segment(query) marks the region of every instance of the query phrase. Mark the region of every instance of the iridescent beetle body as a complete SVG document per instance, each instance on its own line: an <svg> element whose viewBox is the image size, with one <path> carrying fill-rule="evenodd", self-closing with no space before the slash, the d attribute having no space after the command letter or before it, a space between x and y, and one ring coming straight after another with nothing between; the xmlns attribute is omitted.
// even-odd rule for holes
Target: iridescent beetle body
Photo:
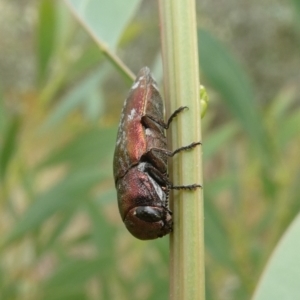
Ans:
<svg viewBox="0 0 300 300"><path fill-rule="evenodd" d="M201 185L193 185L176 187L170 183L167 172L167 162L168 156L172 156L179 151L192 148L201 143L193 143L188 146L180 148L173 152L166 149L167 142L164 130L168 128L173 118L186 107L181 107L172 114L167 123L163 122L163 103L155 81L152 77L149 69L144 66L140 71L131 89L128 97L125 101L118 130L116 148L115 148L113 168L116 188L117 189L119 210L123 221L128 229L135 237L143 240L154 239L165 235L172 231L172 214L168 207L169 189L193 189Z"/></svg>

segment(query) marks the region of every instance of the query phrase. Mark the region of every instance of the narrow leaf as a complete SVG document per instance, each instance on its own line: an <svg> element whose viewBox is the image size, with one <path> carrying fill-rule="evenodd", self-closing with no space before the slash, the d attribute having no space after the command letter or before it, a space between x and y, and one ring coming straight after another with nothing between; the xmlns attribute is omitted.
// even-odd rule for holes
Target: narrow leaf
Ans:
<svg viewBox="0 0 300 300"><path fill-rule="evenodd" d="M39 78L40 82L45 77L45 73L47 69L54 46L55 35L56 27L56 12L55 8L56 2L52 0L42 0L40 3L39 16L39 20L37 36L38 51L37 52L38 56Z"/></svg>
<svg viewBox="0 0 300 300"><path fill-rule="evenodd" d="M20 124L20 120L17 116L15 119L13 119L8 127L4 137L2 146L0 149L0 179L2 180L5 178L6 172L8 165L13 157L14 154L17 146L17 136L19 132Z"/></svg>
<svg viewBox="0 0 300 300"><path fill-rule="evenodd" d="M91 188L104 179L103 171L95 169L93 170L83 170L83 171L71 174L47 191L38 196L35 202L31 205L12 230L10 234L5 238L4 244L12 241L35 229L40 226L50 217L55 213L68 208L70 206L76 206L79 201L84 201Z"/></svg>
<svg viewBox="0 0 300 300"><path fill-rule="evenodd" d="M198 33L200 42L199 46L200 64L204 74L217 91L218 90L222 96L228 108L241 124L248 133L258 149L263 162L270 166L271 163L271 154L268 136L260 113L258 112L257 105L254 101L254 96L251 84L248 78L239 65L227 50L214 37L204 30L200 30Z"/></svg>
<svg viewBox="0 0 300 300"><path fill-rule="evenodd" d="M104 158L111 154L112 150L112 146L115 141L117 128L106 128L101 130L97 129L93 129L78 135L66 145L50 154L37 168L42 168L51 166L63 163L66 163L73 167L92 166L99 163L99 160Z"/></svg>
<svg viewBox="0 0 300 300"><path fill-rule="evenodd" d="M86 98L87 98L94 94L94 91L99 88L101 81L106 73L106 68L102 68L93 73L80 82L63 97L53 111L48 117L42 126L42 132L52 128L53 126L57 126L60 122L76 109L81 106L85 104ZM104 99L98 99L99 102Z"/></svg>
<svg viewBox="0 0 300 300"><path fill-rule="evenodd" d="M256 291L252 300L263 300L267 299L278 300L286 299L293 300L298 300L300 293L300 287L299 283L300 273L299 263L300 259L300 214L299 214L281 239L273 253L267 266L261 278Z"/></svg>
<svg viewBox="0 0 300 300"><path fill-rule="evenodd" d="M81 1L83 0L65 0L72 8L74 12L83 24L91 33L108 46L111 50L115 50L116 47L122 33L132 17L140 2L140 0L128 0L124 1L114 0L107 1L91 0Z"/></svg>

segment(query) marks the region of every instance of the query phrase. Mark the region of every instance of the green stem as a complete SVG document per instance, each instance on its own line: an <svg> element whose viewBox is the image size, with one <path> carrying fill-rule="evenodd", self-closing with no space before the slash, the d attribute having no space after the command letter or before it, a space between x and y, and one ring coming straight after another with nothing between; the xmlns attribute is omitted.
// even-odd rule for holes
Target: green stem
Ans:
<svg viewBox="0 0 300 300"><path fill-rule="evenodd" d="M159 0L164 77L165 94L167 115L180 106L188 106L189 110L185 111L176 118L171 126L173 130L168 136L168 142L170 142L170 148L175 149L183 145L187 145L193 142L201 140L201 115L199 95L199 80L195 0ZM173 194L173 204L174 231L170 238L170 300L205 300L204 275L204 240L203 217L203 197L202 188L194 191L180 191ZM189 151L178 154L173 160L170 172L173 182L177 185L197 183L203 184L201 147L197 147Z"/></svg>

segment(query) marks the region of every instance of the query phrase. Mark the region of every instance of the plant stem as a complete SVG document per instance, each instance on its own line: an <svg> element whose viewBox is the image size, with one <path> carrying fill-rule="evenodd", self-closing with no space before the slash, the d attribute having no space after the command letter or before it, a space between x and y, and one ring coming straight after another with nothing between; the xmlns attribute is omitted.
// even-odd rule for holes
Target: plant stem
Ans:
<svg viewBox="0 0 300 300"><path fill-rule="evenodd" d="M186 106L190 108L179 115L172 124L173 131L167 135L170 148L175 149L193 142L201 140L201 115L199 95L199 81L196 20L195 7L195 0L159 0L164 79L166 106L167 115L180 106ZM204 246L203 213L203 193L201 188L194 191L180 191L173 194L174 203L171 203L173 211L174 231L170 236L170 300L205 300L204 275ZM189 151L177 154L171 167L172 180L177 185L197 183L203 184L202 171L201 145Z"/></svg>

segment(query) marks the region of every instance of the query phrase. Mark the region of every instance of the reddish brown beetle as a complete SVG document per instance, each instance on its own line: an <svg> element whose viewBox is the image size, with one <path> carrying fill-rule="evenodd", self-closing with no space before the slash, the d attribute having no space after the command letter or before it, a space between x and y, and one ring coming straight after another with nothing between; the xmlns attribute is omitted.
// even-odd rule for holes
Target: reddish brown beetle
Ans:
<svg viewBox="0 0 300 300"><path fill-rule="evenodd" d="M174 117L187 107L181 107L172 114L166 124L163 120L163 103L155 81L152 77L149 69L144 66L140 71L129 93L128 97L125 101L119 126L115 151L113 167L115 184L117 190L119 210L123 221L132 235L139 239L144 240L154 239L166 235L172 231L172 213L168 207L169 189L194 189L202 186L197 184L182 186L173 186L168 177L167 168L167 158L173 156L180 151L190 149L202 143L198 142L180 148L172 152L166 149L166 145L167 141L164 132L169 126Z"/></svg>

